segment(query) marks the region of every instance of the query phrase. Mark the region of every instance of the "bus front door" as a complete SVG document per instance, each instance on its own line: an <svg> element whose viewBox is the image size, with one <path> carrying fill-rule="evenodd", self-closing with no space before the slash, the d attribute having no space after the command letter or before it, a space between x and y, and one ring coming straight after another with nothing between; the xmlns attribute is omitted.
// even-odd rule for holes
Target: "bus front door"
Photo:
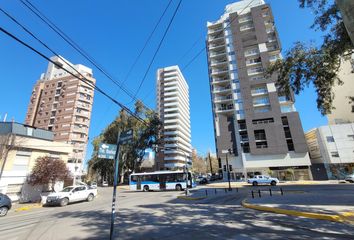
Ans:
<svg viewBox="0 0 354 240"><path fill-rule="evenodd" d="M159 180L160 190L166 190L166 176L162 175L160 175Z"/></svg>
<svg viewBox="0 0 354 240"><path fill-rule="evenodd" d="M139 190L141 190L141 176L137 176L137 185L136 189Z"/></svg>

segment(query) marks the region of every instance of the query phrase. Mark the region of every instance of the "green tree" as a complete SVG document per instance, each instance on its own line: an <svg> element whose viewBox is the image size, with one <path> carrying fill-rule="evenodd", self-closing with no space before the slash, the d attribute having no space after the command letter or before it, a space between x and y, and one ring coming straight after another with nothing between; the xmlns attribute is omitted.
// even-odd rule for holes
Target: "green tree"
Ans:
<svg viewBox="0 0 354 240"><path fill-rule="evenodd" d="M130 171L139 171L145 152L146 148L152 148L159 143L159 134L162 125L156 113L152 110L148 109L138 100L135 104L134 114L145 121L143 122L128 114L125 110L121 110L115 120L107 126L105 130L97 137L92 142L94 149L91 160L89 162L89 167L101 176L109 180L111 184L113 182L114 164L114 160L99 159L97 156L99 144L102 142L110 144L116 144L119 130L121 132L129 129L133 129L133 139L130 144L122 145L120 147L120 159L119 163L120 175L122 176Z"/></svg>
<svg viewBox="0 0 354 240"><path fill-rule="evenodd" d="M272 74L277 74L277 82L280 92L287 95L292 91L298 94L312 83L317 93L317 107L322 114L326 114L331 113L334 94L331 88L336 84L342 84L341 80L338 78L337 74L343 59L348 59L353 52L353 45L346 30L338 8L335 1L323 0L298 0L301 8L310 7L315 15L314 24L310 27L318 31L322 31L326 34L323 37L323 43L319 46L308 45L297 41L294 46L286 52L284 59L278 60L267 69L268 76Z"/></svg>

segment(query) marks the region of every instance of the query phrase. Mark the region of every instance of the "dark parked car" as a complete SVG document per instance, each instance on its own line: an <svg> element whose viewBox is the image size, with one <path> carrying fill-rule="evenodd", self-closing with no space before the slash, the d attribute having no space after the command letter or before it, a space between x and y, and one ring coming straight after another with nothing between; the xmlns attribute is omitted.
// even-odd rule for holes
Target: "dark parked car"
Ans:
<svg viewBox="0 0 354 240"><path fill-rule="evenodd" d="M208 182L207 178L203 177L200 177L199 180L199 184L207 184Z"/></svg>
<svg viewBox="0 0 354 240"><path fill-rule="evenodd" d="M10 210L12 206L11 200L7 195L0 193L0 217L2 217L6 215L9 209Z"/></svg>

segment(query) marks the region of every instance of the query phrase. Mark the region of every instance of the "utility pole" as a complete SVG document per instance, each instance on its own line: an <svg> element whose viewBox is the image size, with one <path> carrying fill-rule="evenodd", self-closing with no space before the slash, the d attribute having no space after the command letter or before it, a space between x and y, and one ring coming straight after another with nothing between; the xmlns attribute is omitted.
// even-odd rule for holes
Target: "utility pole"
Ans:
<svg viewBox="0 0 354 240"><path fill-rule="evenodd" d="M187 160L187 155L185 152L185 168L186 172L185 170L186 176L186 182L185 195L188 196L188 175Z"/></svg>
<svg viewBox="0 0 354 240"><path fill-rule="evenodd" d="M230 153L232 153L231 149L227 149L229 150L226 152L226 158L227 172L228 179L229 189L227 190L231 191L230 175L230 173L228 159L228 153L232 154Z"/></svg>

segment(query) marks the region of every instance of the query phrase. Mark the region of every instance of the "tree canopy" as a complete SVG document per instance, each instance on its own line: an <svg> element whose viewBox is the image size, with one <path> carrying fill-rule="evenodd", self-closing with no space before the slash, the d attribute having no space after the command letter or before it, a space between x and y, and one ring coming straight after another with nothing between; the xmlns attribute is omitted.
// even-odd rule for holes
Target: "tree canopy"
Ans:
<svg viewBox="0 0 354 240"><path fill-rule="evenodd" d="M42 157L40 157L37 159L35 164L29 176L28 183L32 185L45 185L50 184L52 191L54 187L54 186L57 181L63 181L67 179L71 178L70 172L65 163L63 160L46 156Z"/></svg>
<svg viewBox="0 0 354 240"><path fill-rule="evenodd" d="M124 175L125 172L130 171L139 171L146 149L152 148L159 143L159 133L162 125L156 113L152 110L148 109L138 100L135 104L134 114L145 121L144 122L140 121L133 116L129 115L123 108L119 113L115 120L107 126L101 134L94 139L92 143L94 147L94 149L91 160L89 162L89 167L102 177L109 180L111 184L113 180L114 166L114 160L101 159L97 157L99 145L101 143L116 144L119 130L120 132L132 129L133 131L133 139L130 144L122 145L120 147L120 159L119 163L120 175Z"/></svg>
<svg viewBox="0 0 354 240"><path fill-rule="evenodd" d="M335 1L323 0L298 0L301 8L310 7L315 15L314 24L310 27L315 30L324 32L323 43L319 46L297 42L286 53L284 58L278 60L267 69L267 74L277 74L277 83L280 90L289 96L292 90L297 95L312 83L317 93L317 108L323 115L331 113L332 105L334 96L332 88L335 84L342 84L341 80L338 78L337 74L343 59L348 59L353 52L353 45L347 32L340 13Z"/></svg>

